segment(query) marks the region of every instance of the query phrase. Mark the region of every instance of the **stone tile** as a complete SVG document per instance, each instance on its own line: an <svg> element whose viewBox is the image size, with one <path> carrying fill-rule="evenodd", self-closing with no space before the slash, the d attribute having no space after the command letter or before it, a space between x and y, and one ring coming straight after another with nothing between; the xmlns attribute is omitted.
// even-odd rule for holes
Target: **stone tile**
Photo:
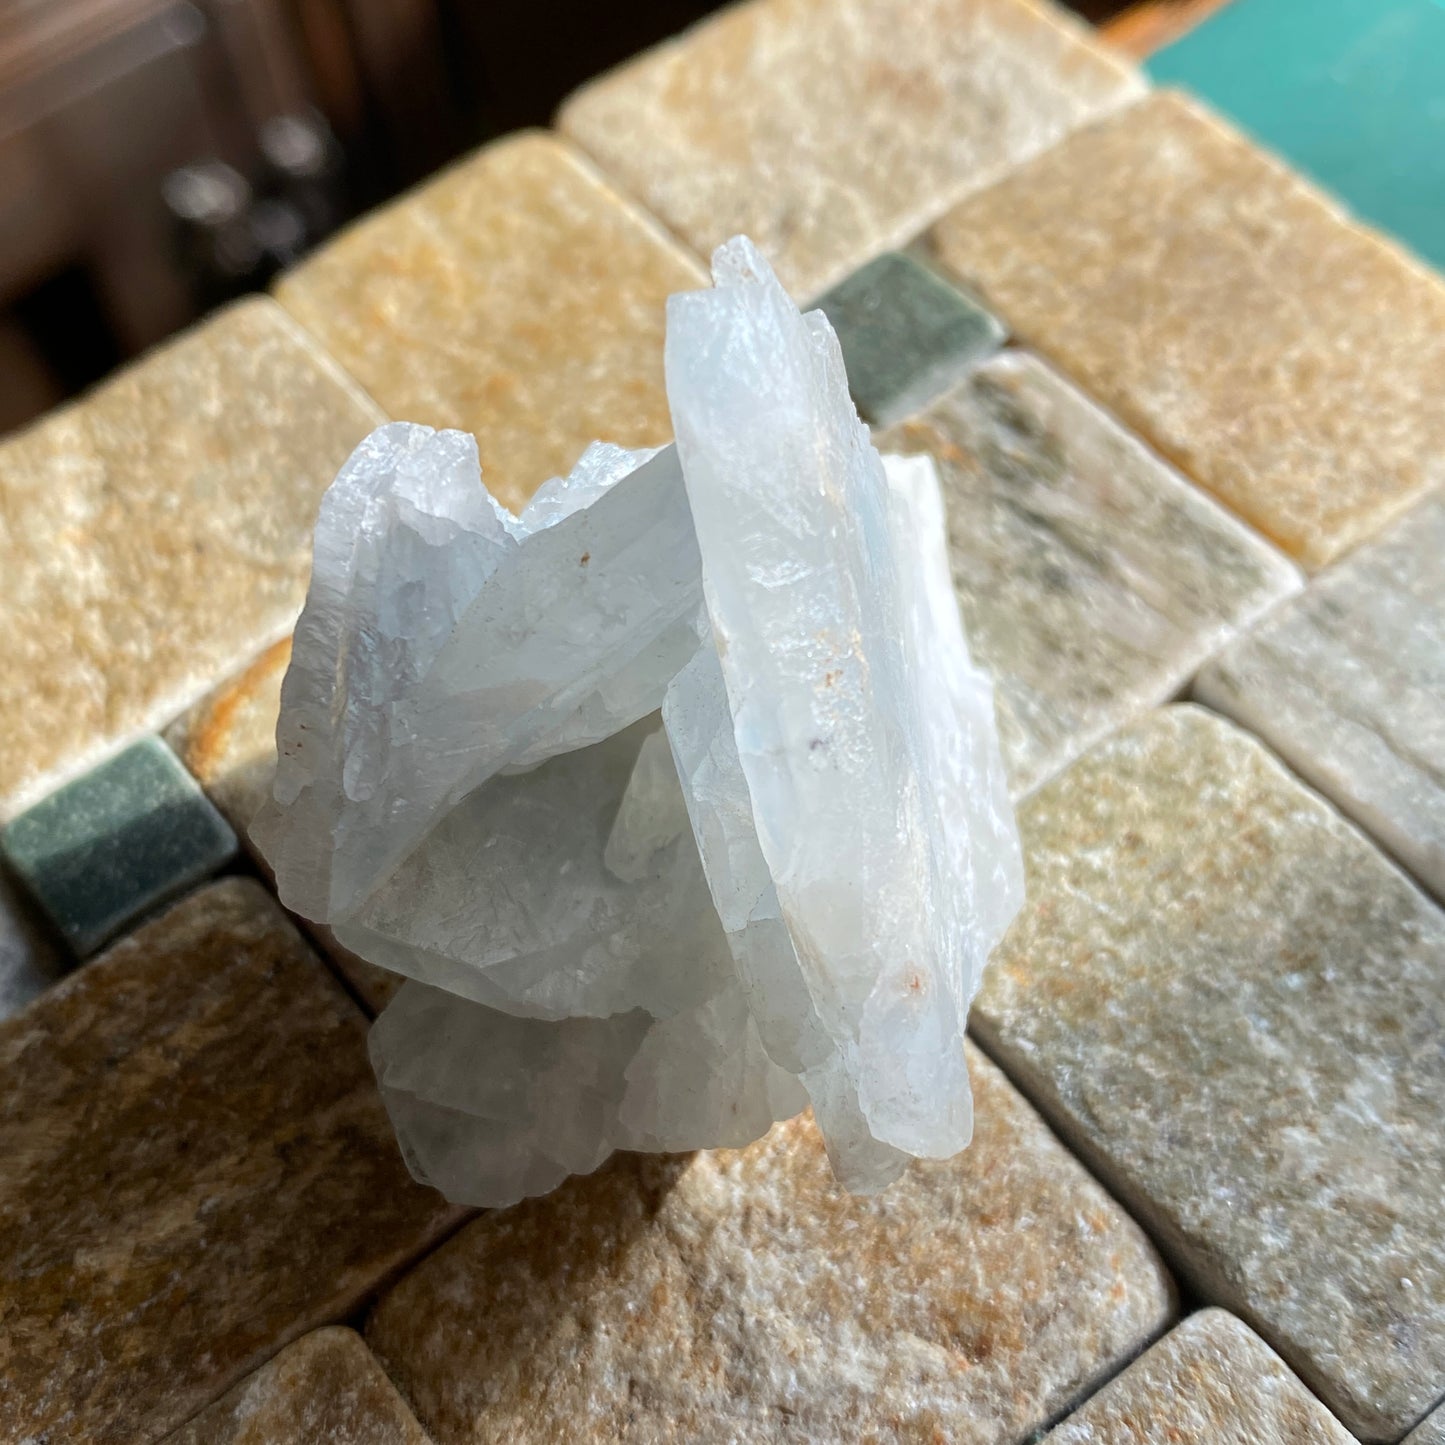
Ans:
<svg viewBox="0 0 1445 1445"><path fill-rule="evenodd" d="M1417 1428L1408 1435L1402 1445L1445 1445L1445 1405L1442 1405L1422 1422Z"/></svg>
<svg viewBox="0 0 1445 1445"><path fill-rule="evenodd" d="M257 866L269 876L267 861L250 843L249 826L272 785L276 762L275 738L282 680L291 657L291 638L278 642L183 715L166 731L166 739L247 847ZM340 944L327 926L299 920L372 1014L378 1013L399 989L404 979L362 959Z"/></svg>
<svg viewBox="0 0 1445 1445"><path fill-rule="evenodd" d="M0 1438L38 1441L151 1442L184 1421L302 1332L346 1315L460 1216L437 1196L408 1179L365 1059L364 1019L257 884L234 878L206 887L65 980L0 1030L0 1301Z"/></svg>
<svg viewBox="0 0 1445 1445"><path fill-rule="evenodd" d="M1005 332L1000 322L925 265L906 253L887 252L871 261L828 292L818 303L838 333L853 398L863 418L875 425L890 425L915 413L1003 344Z"/></svg>
<svg viewBox="0 0 1445 1445"><path fill-rule="evenodd" d="M1445 1109L1445 916L1335 811L1296 781L1260 744L1209 713L1186 705L1165 710L1101 745L1034 796L1021 811L1029 900L989 971L972 1016L980 1038L1206 1298L1249 1320L1357 1436L1367 1440L1396 1440L1439 1396L1445 1370L1445 1155L1438 1146Z"/></svg>
<svg viewBox="0 0 1445 1445"><path fill-rule="evenodd" d="M1265 738L1295 769L1365 827L1438 896L1445 900L1445 563L1445 496L1437 495L1413 509L1384 536L1317 580L1305 595L1238 642L1199 677L1197 696Z"/></svg>
<svg viewBox="0 0 1445 1445"><path fill-rule="evenodd" d="M330 1327L308 1333L239 1384L183 1428L166 1438L166 1445L430 1445L425 1434L360 1337L349 1329Z"/></svg>
<svg viewBox="0 0 1445 1445"><path fill-rule="evenodd" d="M568 471L587 444L598 438L633 447L663 444L672 436L663 383L664 302L669 293L698 286L702 263L671 241L653 221L609 188L565 142L543 133L524 133L487 146L403 199L362 220L278 283L276 294L395 418L470 431L477 436L485 481L494 494L516 510L547 477Z"/></svg>
<svg viewBox="0 0 1445 1445"><path fill-rule="evenodd" d="M1151 1445L1162 1440L1181 1445L1352 1445L1353 1439L1256 1334L1234 1316L1215 1308L1191 1315L1047 1437L1048 1445Z"/></svg>
<svg viewBox="0 0 1445 1445"><path fill-rule="evenodd" d="M939 260L1002 316L1015 334L1044 353L1185 471L1311 568L1320 567L1369 536L1445 474L1445 409L1440 406L1440 376L1445 373L1445 283L1392 244L1350 223L1332 202L1196 104L1177 95L1160 94L1065 141L997 186L962 203L933 232Z"/></svg>
<svg viewBox="0 0 1445 1445"><path fill-rule="evenodd" d="M1083 24L1036 0L759 0L729 9L584 87L563 107L557 123L625 187L702 255L738 231L753 238L800 300L819 292L883 249L903 243L970 190L987 185L1079 125L1119 107L1142 91L1143 82L1123 61L1093 42Z"/></svg>
<svg viewBox="0 0 1445 1445"><path fill-rule="evenodd" d="M1151 58L1148 71L1159 81L1192 90L1344 201L1358 216L1398 236L1437 268L1445 266L1445 110L1439 103L1440 77L1445 68L1445 5L1435 0L1252 0L1247 4L1227 4L1215 15Z"/></svg>
<svg viewBox="0 0 1445 1445"><path fill-rule="evenodd" d="M1173 1307L1172 1288L1144 1237L1066 1152L992 1065L971 1049L978 1132L968 1152L949 1163L918 1165L878 1198L851 1198L834 1183L811 1115L789 1121L747 1149L669 1158L622 1156L589 1178L571 1180L551 1196L486 1216L463 1231L383 1298L367 1327L370 1343L437 1442L721 1440L748 1442L947 1438L961 1442L1019 1440L1163 1327Z"/></svg>
<svg viewBox="0 0 1445 1445"><path fill-rule="evenodd" d="M0 714L6 718L6 746L0 752L0 821L137 734L161 724L291 625L302 603L309 570L311 533L319 497L354 445L381 417L375 408L272 302L259 297L236 305L0 447Z"/></svg>
<svg viewBox="0 0 1445 1445"><path fill-rule="evenodd" d="M932 455L943 481L954 575L971 647L994 678L1000 729L1013 790L1021 795L1134 715L1176 694L1203 661L1269 606L1301 585L1296 570L1034 356L1012 351L993 359L921 415L877 438L883 450Z"/></svg>
<svg viewBox="0 0 1445 1445"><path fill-rule="evenodd" d="M280 708L280 689L291 656L292 638L288 636L278 641L188 710L166 730L163 737L249 849L249 825L270 791L276 764L275 732Z"/></svg>
<svg viewBox="0 0 1445 1445"><path fill-rule="evenodd" d="M236 854L236 836L165 743L153 737L138 742L53 793L8 824L0 834L0 853L78 956L85 957L151 911L173 899L228 864Z"/></svg>
<svg viewBox="0 0 1445 1445"><path fill-rule="evenodd" d="M58 939L52 935L20 888L0 864L0 1021L15 1013L64 976L74 961L66 955Z"/></svg>

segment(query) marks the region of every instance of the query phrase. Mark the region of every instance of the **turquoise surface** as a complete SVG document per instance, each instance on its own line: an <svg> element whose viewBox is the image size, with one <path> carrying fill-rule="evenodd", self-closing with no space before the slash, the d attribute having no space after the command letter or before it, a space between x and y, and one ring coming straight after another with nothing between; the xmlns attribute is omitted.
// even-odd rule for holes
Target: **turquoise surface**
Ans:
<svg viewBox="0 0 1445 1445"><path fill-rule="evenodd" d="M1153 58L1146 67L1156 82L1192 90L1344 201L1358 216L1393 234L1436 266L1445 269L1445 4L1440 0L1236 0Z"/></svg>

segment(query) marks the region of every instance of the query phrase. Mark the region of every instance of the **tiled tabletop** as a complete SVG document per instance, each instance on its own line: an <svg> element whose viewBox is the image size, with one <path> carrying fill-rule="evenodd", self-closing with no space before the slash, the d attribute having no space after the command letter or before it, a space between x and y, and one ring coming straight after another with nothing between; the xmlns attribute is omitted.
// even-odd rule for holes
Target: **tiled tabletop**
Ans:
<svg viewBox="0 0 1445 1445"><path fill-rule="evenodd" d="M1035 0L750 0L582 89L549 132L504 138L350 229L260 298L222 313L0 448L0 851L0 1438L33 1441L397 1442L707 1441L1230 1442L1445 1442L1445 492L1445 283L1197 101L1157 90L1075 21ZM274 770L274 726L318 495L354 442L387 415L476 432L488 482L514 506L597 436L633 445L664 442L663 299L703 277L706 249L739 229L761 242L801 301L819 296L840 332L857 401L885 447L931 454L944 482L956 586L973 649L991 672L1030 872L1028 904L994 961L973 1015L977 1134L971 1149L865 1200L838 1191L806 1115L743 1150L617 1161L544 1199L471 1220L407 1177L365 1059L365 1028L396 982L285 915L267 887L247 829Z"/></svg>

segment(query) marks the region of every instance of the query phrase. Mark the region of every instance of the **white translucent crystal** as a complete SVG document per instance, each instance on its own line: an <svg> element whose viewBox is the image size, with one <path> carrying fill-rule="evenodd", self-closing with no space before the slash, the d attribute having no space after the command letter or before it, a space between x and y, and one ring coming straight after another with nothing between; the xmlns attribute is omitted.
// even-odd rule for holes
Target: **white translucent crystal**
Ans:
<svg viewBox="0 0 1445 1445"><path fill-rule="evenodd" d="M835 1165L846 1175L853 1148L869 1155L864 1174L887 1173L887 1151L942 1159L967 1146L973 1119L961 1036L988 954L1022 900L1022 868L994 724L989 683L970 664L951 588L937 481L926 458L904 463L889 477L850 403L838 341L821 312L801 317L751 243L739 238L714 256L715 289L670 298L665 372L676 437L702 558L704 593L760 852L813 1009L834 1055L821 1063L827 1097L813 1096L825 1136L831 1111L848 1139L828 1138ZM766 1012L772 976L766 964L756 998ZM759 871L751 859L742 870L749 892ZM685 790L694 791L686 755L680 754Z"/></svg>
<svg viewBox="0 0 1445 1445"><path fill-rule="evenodd" d="M569 478L545 485L518 520L482 487L475 441L466 434L398 423L380 428L357 449L324 497L315 535L312 581L283 684L273 802L253 823L252 834L275 871L283 901L307 917L336 920L353 912L416 846L441 815L506 765L522 765L599 739L657 708L669 678L696 647L699 592L696 543L673 451L632 453L601 444L590 448Z"/></svg>
<svg viewBox="0 0 1445 1445"><path fill-rule="evenodd" d="M678 445L653 454L596 445L514 519L485 493L470 437L398 424L380 429L353 455L322 503L313 579L283 690L275 794L253 828L288 905L329 925L348 948L410 979L372 1029L371 1056L411 1169L459 1202L504 1205L598 1166L614 1148L665 1150L746 1143L811 1101L839 1178L855 1191L883 1188L913 1156L945 1157L967 1144L972 1122L961 1035L984 961L1021 901L1021 870L985 677L971 667L952 592L937 479L927 459L879 459L850 403L838 344L822 314L800 315L750 244L739 239L715 257L715 289L672 298L665 365Z"/></svg>

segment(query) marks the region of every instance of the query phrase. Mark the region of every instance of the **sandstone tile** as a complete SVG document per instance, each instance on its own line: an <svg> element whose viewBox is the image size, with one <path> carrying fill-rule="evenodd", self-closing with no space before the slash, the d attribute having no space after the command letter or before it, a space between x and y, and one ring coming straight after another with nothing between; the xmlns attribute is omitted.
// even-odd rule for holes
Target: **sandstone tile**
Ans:
<svg viewBox="0 0 1445 1445"><path fill-rule="evenodd" d="M1408 1435L1402 1445L1445 1445L1445 1405L1442 1405L1422 1422L1417 1428Z"/></svg>
<svg viewBox="0 0 1445 1445"><path fill-rule="evenodd" d="M1045 354L1196 480L1313 569L1320 567L1372 534L1445 473L1445 416L1439 379L1445 374L1445 283L1394 245L1350 222L1336 205L1195 103L1167 92L1077 134L996 186L958 205L935 229L936 257L1003 318L1015 334Z"/></svg>
<svg viewBox="0 0 1445 1445"><path fill-rule="evenodd" d="M72 962L40 919L31 902L0 865L0 1021L20 1010L67 972Z"/></svg>
<svg viewBox="0 0 1445 1445"><path fill-rule="evenodd" d="M800 300L820 291L881 250L903 243L970 190L988 184L1078 126L1118 107L1143 91L1143 81L1121 60L1094 43L1083 24L1036 0L757 0L728 10L584 87L562 109L557 124L701 255L739 231L753 238Z"/></svg>
<svg viewBox="0 0 1445 1445"><path fill-rule="evenodd" d="M158 1440L307 1328L344 1316L459 1217L441 1198L408 1179L365 1060L364 1020L257 883L235 879L209 885L62 982L0 1029L0 1355L0 1438L33 1441L141 1442Z"/></svg>
<svg viewBox="0 0 1445 1445"><path fill-rule="evenodd" d="M516 510L547 477L568 471L587 444L598 438L633 447L664 444L672 435L661 369L666 296L697 286L704 274L700 261L669 240L653 220L615 194L565 142L544 133L523 133L484 148L401 200L361 221L277 283L276 296L354 374L395 418L475 433L487 486Z"/></svg>
<svg viewBox="0 0 1445 1445"><path fill-rule="evenodd" d="M0 819L13 814L134 735L159 725L291 625L304 597L317 500L343 460L381 416L350 380L268 299L242 302L131 367L90 395L0 445L0 714L6 718L6 746L0 752Z"/></svg>
<svg viewBox="0 0 1445 1445"><path fill-rule="evenodd" d="M177 897L229 863L236 853L236 836L165 743L155 737L143 739L53 793L8 824L0 834L0 853L76 954L84 958L152 910Z"/></svg>
<svg viewBox="0 0 1445 1445"><path fill-rule="evenodd" d="M1438 1398L1445 1375L1445 1167L1439 1128L1445 1113L1445 915L1329 806L1301 785L1258 743L1204 711L1185 705L1160 712L1091 751L1022 808L1029 900L989 971L973 1013L975 1032L1205 1297L1246 1317L1354 1432L1365 1440L1395 1440Z"/></svg>
<svg viewBox="0 0 1445 1445"><path fill-rule="evenodd" d="M1230 648L1196 681L1197 696L1265 738L1293 767L1366 828L1443 900L1445 896L1445 496L1436 494L1409 512L1385 535L1318 579L1305 595Z"/></svg>
<svg viewBox="0 0 1445 1445"><path fill-rule="evenodd" d="M177 1432L166 1437L165 1445L429 1445L427 1437L360 1337L348 1329L329 1327L304 1335Z"/></svg>
<svg viewBox="0 0 1445 1445"><path fill-rule="evenodd" d="M270 790L276 765L275 733L280 704L280 687L292 653L289 636L275 644L187 712L166 731L166 739L240 837L263 872L270 872L265 860L250 843L249 826ZM358 957L338 942L327 926L300 921L373 1015L379 1012L401 987L402 978Z"/></svg>
<svg viewBox="0 0 1445 1445"><path fill-rule="evenodd" d="M919 1164L876 1199L851 1198L834 1183L811 1115L785 1123L747 1149L683 1157L625 1156L547 1197L486 1216L453 1239L381 1300L367 1329L370 1342L437 1442L722 1440L745 1442L934 1439L976 1442L1020 1439L1162 1328L1173 1306L1171 1285L1143 1236L1065 1151L993 1066L971 1049L978 1131L968 1152L948 1164Z"/></svg>
<svg viewBox="0 0 1445 1445"><path fill-rule="evenodd" d="M919 416L877 438L883 450L932 455L943 483L955 580L971 647L995 680L997 714L1012 786L1020 795L1136 714L1176 694L1203 661L1269 606L1301 585L1296 570L1034 356L1011 351L990 361Z"/></svg>
<svg viewBox="0 0 1445 1445"><path fill-rule="evenodd" d="M275 731L280 708L280 689L291 656L292 638L281 639L191 707L165 731L164 738L248 848L250 823L271 789L276 763Z"/></svg>
<svg viewBox="0 0 1445 1445"><path fill-rule="evenodd" d="M1256 1334L1234 1316L1215 1308L1190 1316L1047 1437L1048 1445L1150 1445L1165 1440L1177 1445L1352 1445L1353 1439Z"/></svg>
<svg viewBox="0 0 1445 1445"><path fill-rule="evenodd" d="M871 261L829 291L818 303L838 334L853 398L864 420L878 426L899 422L924 406L1003 344L1006 331L992 315L906 252L887 252Z"/></svg>

